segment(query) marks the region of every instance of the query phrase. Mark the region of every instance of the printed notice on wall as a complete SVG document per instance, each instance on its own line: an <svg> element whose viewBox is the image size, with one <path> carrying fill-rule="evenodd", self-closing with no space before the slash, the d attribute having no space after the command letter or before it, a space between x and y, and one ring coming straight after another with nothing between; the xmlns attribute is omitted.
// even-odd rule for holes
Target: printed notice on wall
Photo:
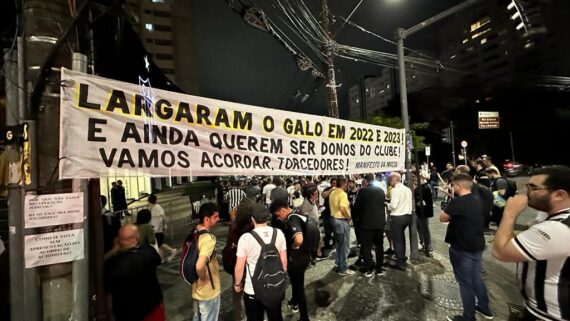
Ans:
<svg viewBox="0 0 570 321"><path fill-rule="evenodd" d="M83 193L67 193L65 194L31 195L26 195L25 200L25 228L31 228L83 222Z"/></svg>
<svg viewBox="0 0 570 321"><path fill-rule="evenodd" d="M29 235L25 236L25 267L28 268L72 261L83 259L84 255L83 229L71 230L33 235Z"/></svg>

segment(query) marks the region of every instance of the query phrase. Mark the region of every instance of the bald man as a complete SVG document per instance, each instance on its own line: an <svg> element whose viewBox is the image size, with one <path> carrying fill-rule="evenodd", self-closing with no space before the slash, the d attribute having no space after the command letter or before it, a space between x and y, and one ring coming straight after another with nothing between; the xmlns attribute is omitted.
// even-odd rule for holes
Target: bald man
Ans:
<svg viewBox="0 0 570 321"><path fill-rule="evenodd" d="M156 274L156 267L161 263L161 259L155 249L147 245L138 245L139 234L136 225L129 224L120 228L117 242L118 250L117 254L108 259L105 263L104 275L105 291L111 296L112 310L116 321L165 321L162 292Z"/></svg>

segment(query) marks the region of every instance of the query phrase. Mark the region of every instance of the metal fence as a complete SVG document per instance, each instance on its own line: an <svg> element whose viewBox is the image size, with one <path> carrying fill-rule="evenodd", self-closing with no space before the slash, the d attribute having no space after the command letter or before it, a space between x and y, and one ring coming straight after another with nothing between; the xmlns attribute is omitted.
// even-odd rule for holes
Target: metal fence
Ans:
<svg viewBox="0 0 570 321"><path fill-rule="evenodd" d="M167 227L165 232L167 237L174 241L175 236L181 233L187 234L192 226L198 224L198 219L191 218L193 213L198 213L200 207L205 200L191 202L189 197L188 202L190 203L187 210L180 210L181 204L180 202L167 202L159 204L163 207L167 217L165 219ZM121 221L122 225L136 222L137 213L143 209L149 209L149 205L142 205L144 206L129 207L127 211L128 214L122 214L122 218ZM214 203L217 201L213 198L209 199L206 200ZM118 215L118 212L113 213Z"/></svg>

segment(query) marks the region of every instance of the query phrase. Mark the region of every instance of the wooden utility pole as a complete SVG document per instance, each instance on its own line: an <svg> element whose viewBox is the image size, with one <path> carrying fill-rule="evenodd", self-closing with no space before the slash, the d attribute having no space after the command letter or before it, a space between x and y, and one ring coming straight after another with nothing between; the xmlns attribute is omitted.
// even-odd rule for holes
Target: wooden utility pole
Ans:
<svg viewBox="0 0 570 321"><path fill-rule="evenodd" d="M328 113L329 117L335 118L339 118L337 91L334 66L334 49L335 43L330 34L330 14L328 6L328 0L321 0L321 26L325 33L323 52L325 56L326 73L325 74L326 86L327 93Z"/></svg>

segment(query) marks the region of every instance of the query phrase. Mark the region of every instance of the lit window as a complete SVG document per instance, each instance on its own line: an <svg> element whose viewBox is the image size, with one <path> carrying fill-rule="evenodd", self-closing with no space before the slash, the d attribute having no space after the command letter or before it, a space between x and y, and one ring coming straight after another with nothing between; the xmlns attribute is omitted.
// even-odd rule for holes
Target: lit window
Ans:
<svg viewBox="0 0 570 321"><path fill-rule="evenodd" d="M484 17L478 21L472 24L471 23L470 30L472 32L487 24L491 22L491 19L488 17Z"/></svg>
<svg viewBox="0 0 570 321"><path fill-rule="evenodd" d="M471 38L474 39L492 30L490 29L492 28L488 28L486 29L481 31L474 34L473 34Z"/></svg>
<svg viewBox="0 0 570 321"><path fill-rule="evenodd" d="M480 43L483 44L485 44L487 42L487 38L482 38L484 39L481 39Z"/></svg>
<svg viewBox="0 0 570 321"><path fill-rule="evenodd" d="M468 42L468 39L467 38L463 40L462 43L464 44Z"/></svg>
<svg viewBox="0 0 570 321"><path fill-rule="evenodd" d="M523 28L524 27L524 23L522 22L520 23L516 26L517 31L518 30L519 30Z"/></svg>
<svg viewBox="0 0 570 321"><path fill-rule="evenodd" d="M149 23L146 23L145 25L145 29L149 31L153 31L153 25Z"/></svg>
<svg viewBox="0 0 570 321"><path fill-rule="evenodd" d="M451 56L450 59L452 59L456 58L457 55L455 54Z"/></svg>
<svg viewBox="0 0 570 321"><path fill-rule="evenodd" d="M152 0L153 3L162 3L165 1L161 0Z"/></svg>

